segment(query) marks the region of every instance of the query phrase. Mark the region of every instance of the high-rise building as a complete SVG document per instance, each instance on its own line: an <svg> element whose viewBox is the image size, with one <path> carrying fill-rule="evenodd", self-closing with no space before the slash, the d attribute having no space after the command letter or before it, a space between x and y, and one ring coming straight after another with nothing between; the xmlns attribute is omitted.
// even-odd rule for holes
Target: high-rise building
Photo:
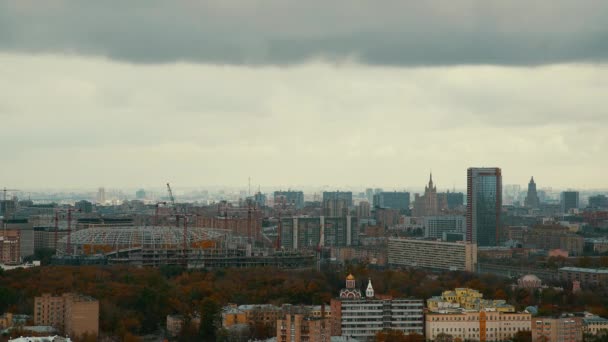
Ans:
<svg viewBox="0 0 608 342"><path fill-rule="evenodd" d="M281 247L289 249L315 248L319 246L346 247L344 246L359 245L359 236L358 223L357 219L350 216L342 217L322 217L293 217L281 219Z"/></svg>
<svg viewBox="0 0 608 342"><path fill-rule="evenodd" d="M323 192L323 202L331 200L345 200L348 206L352 206L353 205L353 201L352 192L346 192L336 191L334 192Z"/></svg>
<svg viewBox="0 0 608 342"><path fill-rule="evenodd" d="M595 196L590 196L589 199L589 207L595 209L604 209L608 208L608 197L605 195L597 195Z"/></svg>
<svg viewBox="0 0 608 342"><path fill-rule="evenodd" d="M466 225L467 223L466 237L467 241L475 243L480 246L498 246L499 229L502 205L502 177L500 168L469 168L467 172L467 212Z"/></svg>
<svg viewBox="0 0 608 342"><path fill-rule="evenodd" d="M537 193L536 186L533 176L531 179L528 185L528 189L526 197L524 203L525 207L530 208L538 208L540 205L540 201Z"/></svg>
<svg viewBox="0 0 608 342"><path fill-rule="evenodd" d="M371 215L371 210L370 203L366 201L360 201L357 207L357 218L369 218Z"/></svg>
<svg viewBox="0 0 608 342"><path fill-rule="evenodd" d="M276 321L277 342L329 342L331 339L331 332L329 318L322 318L301 314L294 314L288 313L283 318Z"/></svg>
<svg viewBox="0 0 608 342"><path fill-rule="evenodd" d="M98 189L96 201L99 204L104 204L106 200L106 196L105 189L104 187L101 187Z"/></svg>
<svg viewBox="0 0 608 342"><path fill-rule="evenodd" d="M430 174L429 182L425 189L424 195L421 196L417 194L415 195L414 212L414 216L426 216L437 215L439 212L437 192L436 186L433 184L432 175Z"/></svg>
<svg viewBox="0 0 608 342"><path fill-rule="evenodd" d="M447 203L448 209L452 210L457 209L463 206L464 204L464 194L460 192L450 192L448 191L446 195L447 197Z"/></svg>
<svg viewBox="0 0 608 342"><path fill-rule="evenodd" d="M577 191L565 191L561 193L561 202L560 200L562 211L563 213L567 213L572 209L578 209L579 207L579 192Z"/></svg>
<svg viewBox="0 0 608 342"><path fill-rule="evenodd" d="M395 191L393 192L382 192L377 194L373 196L373 206L375 207L395 209L405 213L409 210L410 202L410 192L399 192Z"/></svg>
<svg viewBox="0 0 608 342"><path fill-rule="evenodd" d="M368 202L371 203L373 202L374 190L371 188L367 188L365 192L365 196Z"/></svg>
<svg viewBox="0 0 608 342"><path fill-rule="evenodd" d="M291 208L300 209L304 207L304 195L302 191L294 191L288 190L290 191L274 191L274 203L275 207L286 208Z"/></svg>

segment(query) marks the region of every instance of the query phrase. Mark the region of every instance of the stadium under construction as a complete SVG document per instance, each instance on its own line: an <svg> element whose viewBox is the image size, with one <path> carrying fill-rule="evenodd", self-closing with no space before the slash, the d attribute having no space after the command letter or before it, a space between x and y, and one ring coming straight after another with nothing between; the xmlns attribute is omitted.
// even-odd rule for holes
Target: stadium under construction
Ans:
<svg viewBox="0 0 608 342"><path fill-rule="evenodd" d="M194 227L185 228L172 226L99 226L75 231L57 241L57 256L54 263L61 264L123 264L143 266L179 265L191 268L253 267L268 266L293 269L310 268L315 265L316 257L312 251L285 251L261 246L261 242L256 245L249 237L236 235L231 231L223 229Z"/></svg>

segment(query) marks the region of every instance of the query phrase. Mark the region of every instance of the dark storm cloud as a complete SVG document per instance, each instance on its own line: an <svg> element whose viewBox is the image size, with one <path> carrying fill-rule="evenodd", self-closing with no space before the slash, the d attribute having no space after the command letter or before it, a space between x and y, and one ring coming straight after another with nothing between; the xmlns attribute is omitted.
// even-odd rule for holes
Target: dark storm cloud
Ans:
<svg viewBox="0 0 608 342"><path fill-rule="evenodd" d="M291 64L319 58L335 61L352 58L368 64L383 65L439 65L472 64L532 65L566 62L584 62L605 61L608 57L608 1L541 0L487 1L331 1L311 0L231 1L108 1L52 0L46 1L0 0L0 51L19 52L69 53L102 56L137 63L157 63L184 61L225 64Z"/></svg>

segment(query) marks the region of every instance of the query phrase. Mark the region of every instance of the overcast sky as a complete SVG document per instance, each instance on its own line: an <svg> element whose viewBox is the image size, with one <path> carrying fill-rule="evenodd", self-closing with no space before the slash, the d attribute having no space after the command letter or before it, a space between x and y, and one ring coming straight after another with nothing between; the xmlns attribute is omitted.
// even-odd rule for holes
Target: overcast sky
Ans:
<svg viewBox="0 0 608 342"><path fill-rule="evenodd" d="M180 186L246 185L249 175L255 185L285 187L300 185L418 187L426 182L431 169L440 188L465 187L468 166L497 166L503 169L504 183L525 184L533 174L539 187L607 188L608 152L608 1L362 1L279 0L273 1L54 1L0 0L0 143L1 149L0 188L161 186L167 181Z"/></svg>

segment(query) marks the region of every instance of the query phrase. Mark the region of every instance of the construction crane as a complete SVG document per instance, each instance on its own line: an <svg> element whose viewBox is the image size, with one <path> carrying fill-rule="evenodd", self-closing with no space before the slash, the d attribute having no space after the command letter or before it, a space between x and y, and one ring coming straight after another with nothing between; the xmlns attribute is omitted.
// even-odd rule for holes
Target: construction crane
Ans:
<svg viewBox="0 0 608 342"><path fill-rule="evenodd" d="M7 189L6 187L2 189L3 193L3 200L6 201L7 199L7 191L21 191L17 189Z"/></svg>
<svg viewBox="0 0 608 342"><path fill-rule="evenodd" d="M166 183L170 201L174 208L175 208L175 201L172 190L170 186L170 183Z"/></svg>

